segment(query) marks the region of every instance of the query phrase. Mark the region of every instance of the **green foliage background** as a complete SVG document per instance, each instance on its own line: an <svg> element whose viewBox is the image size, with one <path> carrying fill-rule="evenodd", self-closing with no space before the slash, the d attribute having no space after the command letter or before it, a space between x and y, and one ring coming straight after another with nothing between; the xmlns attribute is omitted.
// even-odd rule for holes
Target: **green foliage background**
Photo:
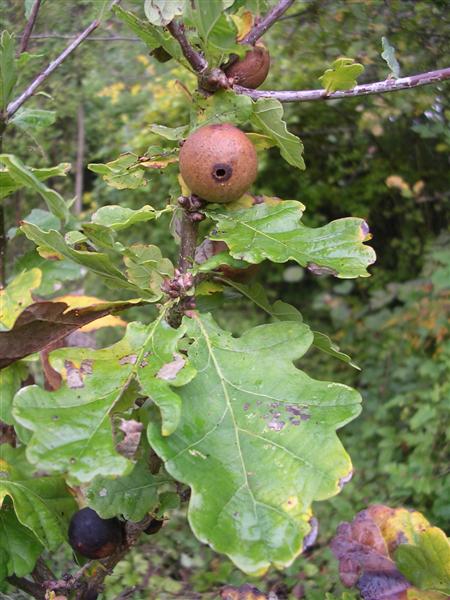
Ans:
<svg viewBox="0 0 450 600"><path fill-rule="evenodd" d="M450 251L448 229L450 118L448 86L441 85L400 93L349 100L286 105L286 122L305 144L306 172L290 168L275 149L268 151L256 184L257 192L302 201L306 206L305 225L314 226L349 215L365 218L369 222L378 259L370 278L344 282L328 277L317 277L294 265L263 265L258 276L272 299L282 298L298 307L308 322L329 334L362 367L360 372L315 351L301 361L313 377L348 383L363 392L364 413L341 434L355 467L353 480L337 498L316 507L320 524L318 544L283 574L271 572L258 587L277 592L280 598L323 599L326 591L341 596L336 564L326 546L340 520L351 519L357 511L374 502L415 507L440 528L450 527L449 432L448 426L450 346L448 322L449 309ZM158 64L139 41L87 41L42 88L48 95L37 95L28 106L56 111L54 126L24 132L12 127L6 133L3 148L36 168L66 162L76 163L77 109L84 105L86 133L85 163L108 162L127 150L142 154L159 139L149 130L152 123L180 126L188 120L183 85L192 86L193 80L172 62ZM318 87L317 78L337 56L349 56L365 65L364 82L385 79L390 71L381 57L381 37L385 35L396 49L402 75L450 65L446 2L436 1L353 2L314 0L298 3L266 36L273 65L265 87L273 89L307 89ZM109 578L105 598L113 598L127 585L145 585L133 598L214 597L214 589L225 583L244 583L244 578L230 562L196 543L180 513L156 536L145 542ZM146 203L162 208L169 189L166 177L155 177L150 187L122 192L108 187L99 176L86 169L82 210L86 215L102 205L117 204L136 209ZM96 15L98 3L87 0L71 3L46 1L41 10L34 33L67 35L80 30ZM33 39L30 50L39 55L28 63L21 76L23 85L68 43L64 38ZM234 302L216 317L237 333L267 318L245 302ZM165 256L174 257L177 251L164 219L137 228L142 241L160 245ZM32 245L20 234L9 240L9 275L37 262ZM32 209L43 207L34 195L20 191L6 204L8 227L14 228ZM95 277L78 278L74 271L57 294L82 288L86 294L114 300L121 296L101 286ZM20 0L0 0L7 28L19 35L24 25L23 4ZM133 37L114 18L92 37ZM66 198L74 195L73 176L50 182ZM101 344L114 341L116 333L109 331L99 336ZM124 6L142 12L142 2L129 0ZM142 309L132 309L126 316L134 319ZM61 566L69 557L60 555Z"/></svg>

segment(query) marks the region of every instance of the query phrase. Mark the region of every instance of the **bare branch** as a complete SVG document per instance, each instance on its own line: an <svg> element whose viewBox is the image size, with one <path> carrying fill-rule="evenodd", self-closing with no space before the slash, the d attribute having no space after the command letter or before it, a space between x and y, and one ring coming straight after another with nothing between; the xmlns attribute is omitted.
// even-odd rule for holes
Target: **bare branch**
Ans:
<svg viewBox="0 0 450 600"><path fill-rule="evenodd" d="M279 0L278 4L271 9L250 31L241 41L240 43L254 45L257 40L264 35L269 28L275 23L294 2L294 0Z"/></svg>
<svg viewBox="0 0 450 600"><path fill-rule="evenodd" d="M35 0L27 23L22 36L19 50L19 54L20 54L26 51L31 34L35 24L41 3L41 0Z"/></svg>
<svg viewBox="0 0 450 600"><path fill-rule="evenodd" d="M276 99L282 102L306 102L320 100L331 100L385 93L415 88L426 85L435 84L450 79L450 68L442 69L414 75L397 79L387 79L383 81L359 85L350 90L338 91L327 94L325 89L292 91L288 90L277 91L269 90L256 90L245 88L241 86L234 86L234 91L239 94L245 94L256 100L260 98L271 98Z"/></svg>
<svg viewBox="0 0 450 600"><path fill-rule="evenodd" d="M186 59L196 72L200 73L208 67L207 62L200 53L197 52L190 44L185 34L184 25L172 20L167 26L167 28L172 35L178 42Z"/></svg>
<svg viewBox="0 0 450 600"><path fill-rule="evenodd" d="M41 72L22 94L8 105L7 110L7 118L9 118L33 95L36 90L57 68L100 24L100 20L94 20L56 59L49 64L45 70Z"/></svg>

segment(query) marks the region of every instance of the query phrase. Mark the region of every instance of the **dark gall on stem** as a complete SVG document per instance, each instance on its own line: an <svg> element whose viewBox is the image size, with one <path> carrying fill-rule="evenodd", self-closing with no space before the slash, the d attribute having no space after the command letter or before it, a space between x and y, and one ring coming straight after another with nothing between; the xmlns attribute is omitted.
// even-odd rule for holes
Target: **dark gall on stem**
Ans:
<svg viewBox="0 0 450 600"><path fill-rule="evenodd" d="M86 507L76 512L72 517L69 527L68 535L70 544L73 549L80 554L88 558L95 559L103 558L112 555L123 542L124 535L122 523L116 518L106 519L102 519L93 509Z"/></svg>

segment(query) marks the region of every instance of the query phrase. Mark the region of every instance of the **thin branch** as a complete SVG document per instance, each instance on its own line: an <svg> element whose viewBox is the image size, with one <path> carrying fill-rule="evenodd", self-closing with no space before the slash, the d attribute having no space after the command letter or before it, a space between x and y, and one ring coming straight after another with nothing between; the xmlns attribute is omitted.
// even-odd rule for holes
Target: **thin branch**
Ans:
<svg viewBox="0 0 450 600"><path fill-rule="evenodd" d="M278 4L271 9L250 31L241 41L240 43L254 45L257 40L266 33L266 32L284 13L294 2L294 0L279 0Z"/></svg>
<svg viewBox="0 0 450 600"><path fill-rule="evenodd" d="M265 90L254 90L235 85L233 89L239 94L244 94L249 96L254 99L265 98L271 98L276 99L282 102L306 102L320 100L331 100L385 93L415 88L426 85L435 84L450 79L450 68L446 68L397 79L387 79L383 81L359 85L350 90L332 92L327 94L325 89L295 91L285 90L281 91Z"/></svg>
<svg viewBox="0 0 450 600"><path fill-rule="evenodd" d="M136 37L118 36L97 36L95 37L90 37L85 41L94 42L103 42L107 41L116 42L120 41L137 42L142 43L142 40ZM78 34L64 34L51 33L47 34L34 34L30 36L30 39L36 40L57 39L68 40L76 38Z"/></svg>
<svg viewBox="0 0 450 600"><path fill-rule="evenodd" d="M45 600L45 591L41 585L22 577L18 577L14 575L10 575L12 576L7 577L7 582L11 585L25 592L38 600Z"/></svg>
<svg viewBox="0 0 450 600"><path fill-rule="evenodd" d="M19 51L19 55L27 50L29 40L36 21L39 10L41 4L41 0L35 0L27 23L22 36Z"/></svg>
<svg viewBox="0 0 450 600"><path fill-rule="evenodd" d="M36 90L57 68L100 24L100 20L94 20L56 59L49 64L45 70L41 72L22 94L8 105L7 110L7 118L9 118L33 95Z"/></svg>
<svg viewBox="0 0 450 600"><path fill-rule="evenodd" d="M196 72L200 73L208 67L207 62L202 55L195 50L190 44L185 34L184 25L172 20L167 26L167 28L174 38L177 40L186 59Z"/></svg>

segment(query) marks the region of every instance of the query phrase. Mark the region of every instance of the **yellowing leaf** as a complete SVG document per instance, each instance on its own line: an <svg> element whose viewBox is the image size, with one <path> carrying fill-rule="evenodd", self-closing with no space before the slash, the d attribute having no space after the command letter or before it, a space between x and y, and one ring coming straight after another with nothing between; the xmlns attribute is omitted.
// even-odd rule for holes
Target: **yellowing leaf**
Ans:
<svg viewBox="0 0 450 600"><path fill-rule="evenodd" d="M16 319L23 310L33 302L31 291L40 287L42 276L41 270L34 268L23 272L14 278L6 288L0 291L0 324L9 329L12 327Z"/></svg>
<svg viewBox="0 0 450 600"><path fill-rule="evenodd" d="M252 27L254 21L252 13L249 11L245 11L240 15L231 15L232 20L233 20L237 28L238 32L236 38L237 41L240 41L248 34Z"/></svg>
<svg viewBox="0 0 450 600"><path fill-rule="evenodd" d="M82 308L108 302L108 301L89 296L65 295L67 296L61 296L52 300L55 302L65 302L68 306L67 310L75 308ZM124 327L128 324L124 320L119 317L112 315L107 315L82 327L79 331L86 332L91 332L106 327L113 327L117 326Z"/></svg>

